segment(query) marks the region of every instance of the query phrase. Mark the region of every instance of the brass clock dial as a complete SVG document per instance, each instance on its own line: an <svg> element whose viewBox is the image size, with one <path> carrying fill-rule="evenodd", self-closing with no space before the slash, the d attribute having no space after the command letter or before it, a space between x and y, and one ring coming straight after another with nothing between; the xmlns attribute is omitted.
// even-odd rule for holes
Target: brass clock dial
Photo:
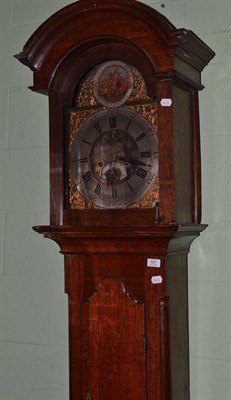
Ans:
<svg viewBox="0 0 231 400"><path fill-rule="evenodd" d="M85 121L79 129L72 143L70 151L70 172L77 189L88 202L95 206L103 208L125 208L138 201L150 187L156 177L158 170L158 155L157 136L152 126L145 118L135 111L124 107L110 108L97 112Z"/></svg>

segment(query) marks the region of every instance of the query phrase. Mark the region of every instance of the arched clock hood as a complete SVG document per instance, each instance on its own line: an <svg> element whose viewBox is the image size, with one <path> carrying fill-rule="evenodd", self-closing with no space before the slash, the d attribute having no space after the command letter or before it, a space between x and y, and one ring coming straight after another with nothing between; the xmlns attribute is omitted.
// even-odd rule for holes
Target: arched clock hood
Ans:
<svg viewBox="0 0 231 400"><path fill-rule="evenodd" d="M52 87L55 74L60 65L64 63L76 53L76 57L91 51L97 52L98 46L105 45L104 59L110 58L110 49L112 44L119 46L129 46L134 52L146 54L150 64L154 66L157 75L164 76L170 76L184 80L198 89L202 88L200 80L200 73L214 55L213 51L208 47L191 31L184 29L177 29L161 14L145 4L132 0L119 0L111 2L104 0L80 0L65 7L50 17L34 32L25 45L22 52L15 56L33 71L34 78L33 91L46 91Z"/></svg>

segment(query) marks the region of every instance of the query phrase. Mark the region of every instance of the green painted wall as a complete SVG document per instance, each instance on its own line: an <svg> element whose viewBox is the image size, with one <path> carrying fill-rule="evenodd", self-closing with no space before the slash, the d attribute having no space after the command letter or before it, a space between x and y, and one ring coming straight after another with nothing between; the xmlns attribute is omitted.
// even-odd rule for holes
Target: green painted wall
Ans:
<svg viewBox="0 0 231 400"><path fill-rule="evenodd" d="M12 57L20 51L28 38L41 23L57 10L70 3L63 0L0 0L0 400L68 400L68 364L67 299L63 289L63 260L56 245L34 233L30 227L48 223L49 192L48 171L48 106L46 97L33 93L26 88L32 84L32 72ZM192 30L202 38L217 54L201 76L206 89L200 94L203 198L203 222L209 224L209 228L193 244L189 259L191 386L191 400L231 400L231 273L231 118L231 1L199 0L170 0L165 2L145 1L167 17L179 28L183 27Z"/></svg>

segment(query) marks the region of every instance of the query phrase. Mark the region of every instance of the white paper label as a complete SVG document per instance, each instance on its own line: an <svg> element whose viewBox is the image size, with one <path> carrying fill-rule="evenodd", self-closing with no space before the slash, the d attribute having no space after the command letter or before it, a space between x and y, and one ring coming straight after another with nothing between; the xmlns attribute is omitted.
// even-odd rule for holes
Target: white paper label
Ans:
<svg viewBox="0 0 231 400"><path fill-rule="evenodd" d="M162 98L160 102L161 106L168 107L170 107L172 104L172 100L169 98Z"/></svg>
<svg viewBox="0 0 231 400"><path fill-rule="evenodd" d="M152 284L158 284L162 283L163 280L161 276L159 275L157 276L152 276L151 280Z"/></svg>
<svg viewBox="0 0 231 400"><path fill-rule="evenodd" d="M148 258L147 261L147 266L150 267L156 268L160 268L161 262L161 260L159 259Z"/></svg>

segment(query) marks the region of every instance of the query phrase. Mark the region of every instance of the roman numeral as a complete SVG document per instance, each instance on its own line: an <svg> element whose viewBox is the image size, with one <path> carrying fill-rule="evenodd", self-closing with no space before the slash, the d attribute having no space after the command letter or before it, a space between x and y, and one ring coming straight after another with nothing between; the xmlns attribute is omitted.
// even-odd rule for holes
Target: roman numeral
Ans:
<svg viewBox="0 0 231 400"><path fill-rule="evenodd" d="M117 198L117 191L115 187L113 185L112 188L112 196L113 198Z"/></svg>
<svg viewBox="0 0 231 400"><path fill-rule="evenodd" d="M139 135L136 139L137 142L141 140L145 137L145 133L143 133Z"/></svg>
<svg viewBox="0 0 231 400"><path fill-rule="evenodd" d="M99 124L97 123L95 124L94 125L94 126L98 133L101 133L102 131Z"/></svg>
<svg viewBox="0 0 231 400"><path fill-rule="evenodd" d="M112 128L116 128L116 117L109 117L109 121L111 129Z"/></svg>
<svg viewBox="0 0 231 400"><path fill-rule="evenodd" d="M131 124L132 120L129 120L129 121L125 130L128 131L129 128Z"/></svg>
<svg viewBox="0 0 231 400"><path fill-rule="evenodd" d="M128 183L127 184L127 185L132 192L134 191L133 187Z"/></svg>
<svg viewBox="0 0 231 400"><path fill-rule="evenodd" d="M146 177L147 173L147 171L140 167L139 167L136 172L136 175L143 179Z"/></svg>
<svg viewBox="0 0 231 400"><path fill-rule="evenodd" d="M85 140L82 140L82 142L86 144L91 145L91 143Z"/></svg>
<svg viewBox="0 0 231 400"><path fill-rule="evenodd" d="M149 158L151 155L151 151L144 151L140 152L140 158Z"/></svg>
<svg viewBox="0 0 231 400"><path fill-rule="evenodd" d="M94 194L95 193L98 195L100 195L102 186L100 183L98 183L95 188L94 190Z"/></svg>
<svg viewBox="0 0 231 400"><path fill-rule="evenodd" d="M82 178L85 184L91 180L92 179L92 175L91 171L88 171L82 175Z"/></svg>

